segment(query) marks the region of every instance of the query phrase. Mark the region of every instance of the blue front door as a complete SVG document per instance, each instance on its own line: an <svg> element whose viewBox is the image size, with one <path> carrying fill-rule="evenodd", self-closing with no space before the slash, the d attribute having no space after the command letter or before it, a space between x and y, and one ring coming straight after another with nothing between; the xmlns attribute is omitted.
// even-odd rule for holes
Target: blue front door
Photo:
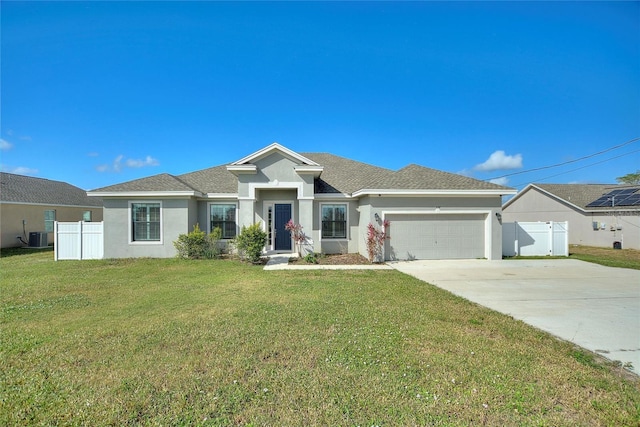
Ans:
<svg viewBox="0 0 640 427"><path fill-rule="evenodd" d="M274 221L275 241L274 248L276 251L283 250L292 251L292 241L290 232L285 229L285 225L292 217L291 213L292 209L291 204L275 204L275 216Z"/></svg>

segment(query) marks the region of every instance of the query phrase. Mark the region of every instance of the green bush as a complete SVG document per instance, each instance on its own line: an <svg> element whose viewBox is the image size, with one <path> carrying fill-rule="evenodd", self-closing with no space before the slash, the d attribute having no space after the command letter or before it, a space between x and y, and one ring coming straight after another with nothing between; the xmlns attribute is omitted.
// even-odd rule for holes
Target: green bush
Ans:
<svg viewBox="0 0 640 427"><path fill-rule="evenodd" d="M245 259L253 263L258 263L267 240L267 233L263 231L259 223L257 223L247 227L243 225L241 232L234 240L233 244L238 251L241 258Z"/></svg>
<svg viewBox="0 0 640 427"><path fill-rule="evenodd" d="M216 258L220 255L220 249L217 242L221 239L221 229L217 227L208 235L200 229L197 223L191 233L179 235L177 240L173 242L176 249L178 258L195 259L200 259L205 258L209 259Z"/></svg>
<svg viewBox="0 0 640 427"><path fill-rule="evenodd" d="M304 258L305 262L315 264L319 263L318 262L318 254L314 252L309 252Z"/></svg>

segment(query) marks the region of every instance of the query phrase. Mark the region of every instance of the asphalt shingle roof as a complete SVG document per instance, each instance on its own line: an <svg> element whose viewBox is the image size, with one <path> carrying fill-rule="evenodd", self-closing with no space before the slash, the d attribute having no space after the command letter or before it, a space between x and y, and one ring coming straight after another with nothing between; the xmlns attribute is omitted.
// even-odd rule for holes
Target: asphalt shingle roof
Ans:
<svg viewBox="0 0 640 427"><path fill-rule="evenodd" d="M509 190L507 187L479 180L461 175L437 170L414 164L411 164L399 170L396 174L396 180L390 183L393 188L423 189L436 190Z"/></svg>
<svg viewBox="0 0 640 427"><path fill-rule="evenodd" d="M237 177L226 169L226 165L222 165L181 175L178 177L183 181L199 191L203 193L237 193L238 189L238 184Z"/></svg>
<svg viewBox="0 0 640 427"><path fill-rule="evenodd" d="M194 191L194 188L188 185L175 176L165 173L134 180L123 183L105 187L92 191L109 192L153 191Z"/></svg>
<svg viewBox="0 0 640 427"><path fill-rule="evenodd" d="M587 207L588 204L594 201L603 195L617 188L636 188L640 186L634 186L611 184L532 184L535 186L563 200L586 210L611 210L613 207ZM638 207L620 206L612 209L633 209Z"/></svg>
<svg viewBox="0 0 640 427"><path fill-rule="evenodd" d="M362 189L457 190L510 190L510 188L459 175L428 168L413 164L396 171L364 163L327 153L299 153L303 156L323 166L323 172L315 181L315 193L340 193L351 194ZM177 176L163 174L98 189L93 191L100 192L153 191L172 191L186 190L210 193L232 194L237 193L237 177L227 170L226 164Z"/></svg>
<svg viewBox="0 0 640 427"><path fill-rule="evenodd" d="M0 200L3 202L9 202L39 204L43 204L57 206L69 206L102 207L103 203L102 199L94 197L88 197L86 191L72 185L64 182L7 173L2 172L0 175Z"/></svg>

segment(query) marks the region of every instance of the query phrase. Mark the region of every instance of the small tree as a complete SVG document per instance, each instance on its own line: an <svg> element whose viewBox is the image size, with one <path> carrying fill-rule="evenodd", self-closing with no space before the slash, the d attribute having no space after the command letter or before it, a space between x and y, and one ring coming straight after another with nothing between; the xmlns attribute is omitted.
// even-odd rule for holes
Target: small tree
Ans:
<svg viewBox="0 0 640 427"><path fill-rule="evenodd" d="M267 240L267 233L263 231L259 223L257 223L247 227L243 225L241 232L234 240L234 245L239 252L240 257L254 264L259 262L262 252Z"/></svg>
<svg viewBox="0 0 640 427"><path fill-rule="evenodd" d="M303 231L302 232L303 227L299 224L295 224L291 218L285 225L285 230L290 231L292 237L295 245L297 249L298 256L301 256L301 250L302 244L306 243L306 237Z"/></svg>
<svg viewBox="0 0 640 427"><path fill-rule="evenodd" d="M616 182L617 181L622 184L640 184L640 170L638 170L634 173L630 173L616 178Z"/></svg>
<svg viewBox="0 0 640 427"><path fill-rule="evenodd" d="M381 262L384 245L384 241L388 238L387 229L390 224L389 220L384 220L382 230L378 229L373 223L369 223L367 227L368 229L366 239L366 244L370 263L377 262Z"/></svg>

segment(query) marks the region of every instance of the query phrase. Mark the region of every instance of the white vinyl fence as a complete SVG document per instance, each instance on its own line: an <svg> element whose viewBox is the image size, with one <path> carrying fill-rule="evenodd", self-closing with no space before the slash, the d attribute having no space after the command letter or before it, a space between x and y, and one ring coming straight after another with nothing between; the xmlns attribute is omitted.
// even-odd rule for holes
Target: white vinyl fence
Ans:
<svg viewBox="0 0 640 427"><path fill-rule="evenodd" d="M103 222L56 222L54 224L54 256L55 260L71 260L102 259L104 254L103 242L104 244L103 233L104 229Z"/></svg>
<svg viewBox="0 0 640 427"><path fill-rule="evenodd" d="M513 222L502 224L503 256L569 256L568 233L568 222Z"/></svg>

